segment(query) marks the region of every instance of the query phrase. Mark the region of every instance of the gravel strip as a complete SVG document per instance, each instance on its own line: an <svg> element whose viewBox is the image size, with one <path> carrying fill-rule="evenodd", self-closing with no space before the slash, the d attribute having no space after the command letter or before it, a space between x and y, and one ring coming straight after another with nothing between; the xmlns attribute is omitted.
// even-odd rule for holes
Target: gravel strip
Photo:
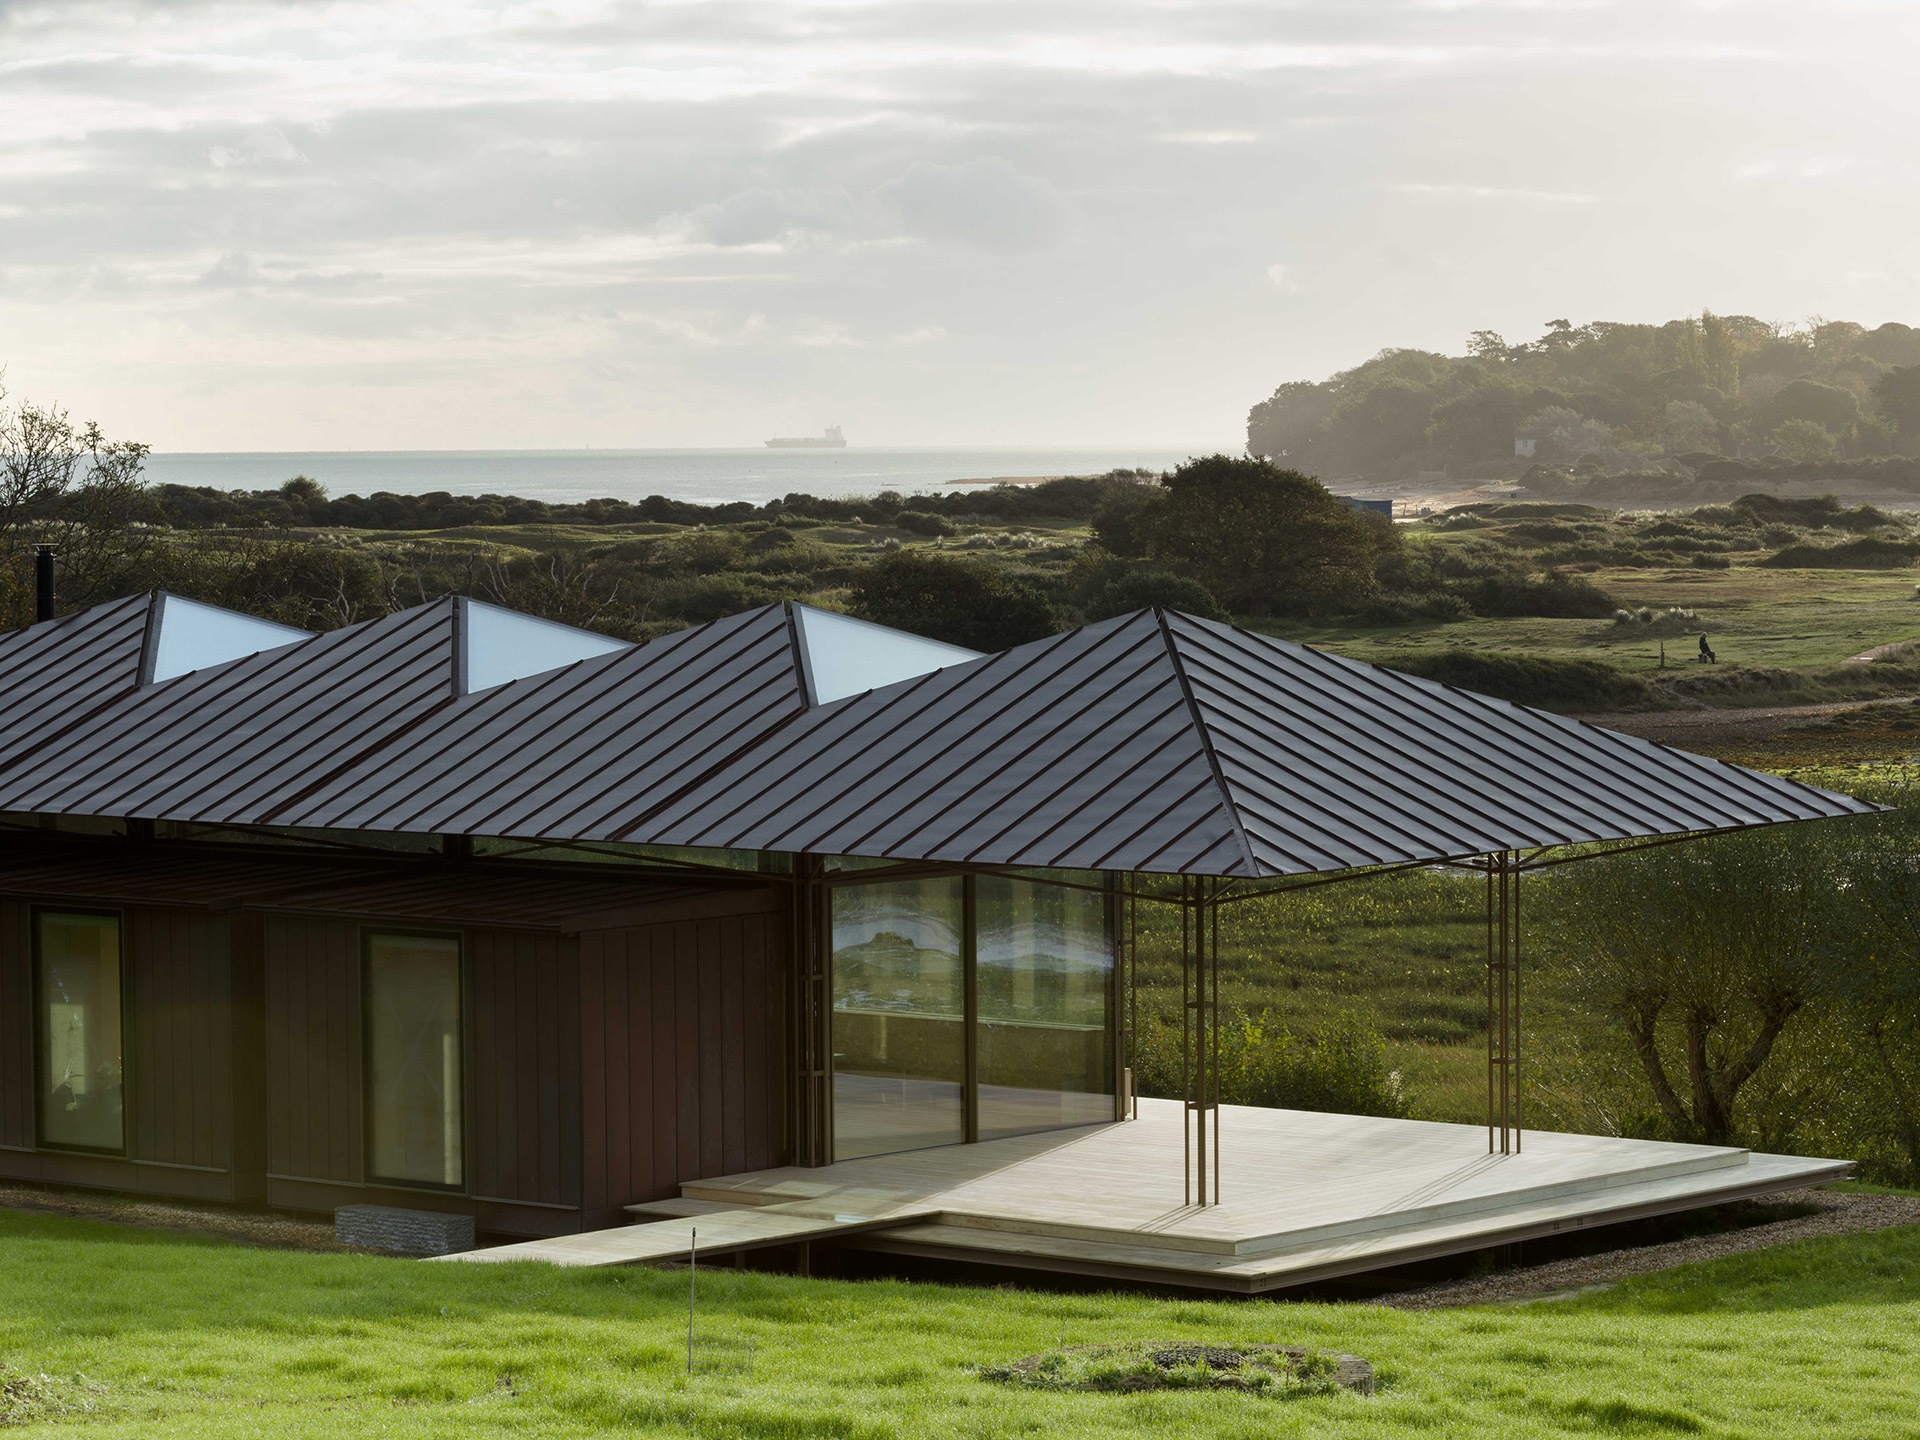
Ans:
<svg viewBox="0 0 1920 1440"><path fill-rule="evenodd" d="M334 1242L332 1222L265 1211L133 1198L103 1193L80 1193L23 1185L0 1184L0 1209L57 1215L129 1226L163 1229L268 1248L311 1251L343 1252L349 1249Z"/></svg>
<svg viewBox="0 0 1920 1440"><path fill-rule="evenodd" d="M1771 1201L1818 1205L1818 1213L1708 1235L1564 1260L1378 1297L1373 1303L1409 1310L1554 1298L1599 1289L1631 1276L1811 1238L1854 1234L1920 1224L1920 1196L1803 1190L1771 1197Z"/></svg>

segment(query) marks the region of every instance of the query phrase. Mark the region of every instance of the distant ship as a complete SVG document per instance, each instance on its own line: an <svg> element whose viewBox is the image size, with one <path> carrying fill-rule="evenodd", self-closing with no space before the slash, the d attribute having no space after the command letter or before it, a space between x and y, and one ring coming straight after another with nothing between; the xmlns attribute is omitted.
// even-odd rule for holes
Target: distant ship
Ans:
<svg viewBox="0 0 1920 1440"><path fill-rule="evenodd" d="M768 448L845 448L847 444L839 425L826 427L823 437L792 437L767 439L764 443Z"/></svg>

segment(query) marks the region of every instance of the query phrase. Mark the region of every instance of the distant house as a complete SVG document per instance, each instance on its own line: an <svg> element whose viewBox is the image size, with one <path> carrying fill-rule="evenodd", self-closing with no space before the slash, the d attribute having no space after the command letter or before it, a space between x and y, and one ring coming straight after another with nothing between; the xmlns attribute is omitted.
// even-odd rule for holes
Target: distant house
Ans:
<svg viewBox="0 0 1920 1440"><path fill-rule="evenodd" d="M1532 459L1536 457L1538 442L1546 437L1547 431L1527 427L1515 430L1513 438L1513 453L1515 458Z"/></svg>
<svg viewBox="0 0 1920 1440"><path fill-rule="evenodd" d="M1391 499L1382 499L1366 498L1335 494L1334 498L1344 505L1357 511L1380 514L1390 519L1393 515L1393 503Z"/></svg>

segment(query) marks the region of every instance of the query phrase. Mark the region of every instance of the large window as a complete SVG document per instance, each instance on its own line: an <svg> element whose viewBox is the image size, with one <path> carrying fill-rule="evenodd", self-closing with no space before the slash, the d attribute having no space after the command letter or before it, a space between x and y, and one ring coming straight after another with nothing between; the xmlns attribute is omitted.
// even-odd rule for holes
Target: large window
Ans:
<svg viewBox="0 0 1920 1440"><path fill-rule="evenodd" d="M834 1156L839 1159L964 1141L966 1021L962 883L957 877L844 886L835 891L833 909Z"/></svg>
<svg viewBox="0 0 1920 1440"><path fill-rule="evenodd" d="M977 879L978 1138L1109 1121L1114 1117L1109 1003L1113 966L1105 893L996 876Z"/></svg>
<svg viewBox="0 0 1920 1440"><path fill-rule="evenodd" d="M834 1157L838 1159L1108 1121L1114 1119L1111 903L1104 890L1012 877L986 876L840 882L833 889Z"/></svg>
<svg viewBox="0 0 1920 1440"><path fill-rule="evenodd" d="M461 1038L461 958L459 941L455 936L373 932L366 937L367 1077L367 1118L370 1179L411 1184L458 1187L463 1179L463 1068Z"/></svg>
<svg viewBox="0 0 1920 1440"><path fill-rule="evenodd" d="M34 918L39 1055L39 1111L41 1143L52 1146L111 1152L124 1150L124 1114L120 934L119 917L105 914L38 912Z"/></svg>

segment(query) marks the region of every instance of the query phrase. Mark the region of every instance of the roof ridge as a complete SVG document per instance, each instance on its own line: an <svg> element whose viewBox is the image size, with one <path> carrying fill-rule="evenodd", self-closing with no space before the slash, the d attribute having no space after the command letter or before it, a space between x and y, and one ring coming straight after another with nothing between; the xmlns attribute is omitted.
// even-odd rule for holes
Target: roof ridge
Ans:
<svg viewBox="0 0 1920 1440"><path fill-rule="evenodd" d="M1230 819L1244 856L1253 874L1261 874L1262 866L1255 853L1243 819L1214 747L1211 732L1200 708L1177 645L1167 611L1157 603L1152 610L1183 698L1222 803Z"/></svg>

